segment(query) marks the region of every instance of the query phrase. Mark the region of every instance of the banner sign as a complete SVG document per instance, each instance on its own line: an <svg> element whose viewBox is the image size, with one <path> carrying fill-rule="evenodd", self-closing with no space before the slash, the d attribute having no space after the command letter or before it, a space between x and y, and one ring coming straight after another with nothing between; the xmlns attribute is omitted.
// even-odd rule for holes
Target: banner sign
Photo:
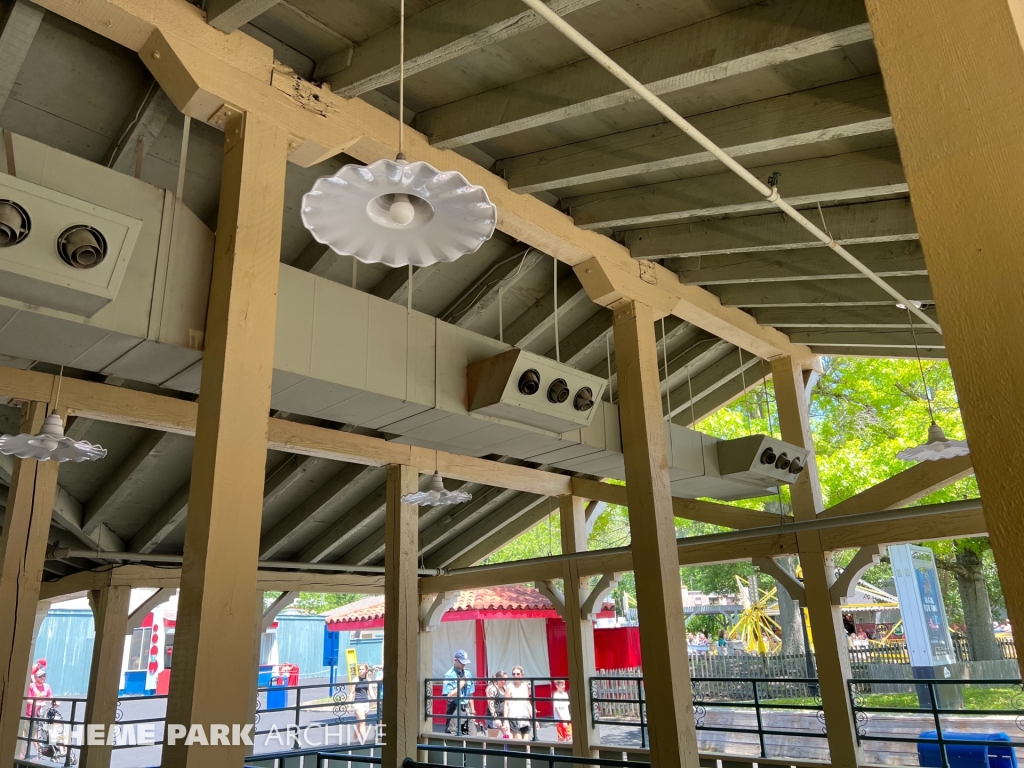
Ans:
<svg viewBox="0 0 1024 768"><path fill-rule="evenodd" d="M933 552L928 548L905 544L888 546L908 649L912 666L939 666L955 663L956 659L950 635Z"/></svg>

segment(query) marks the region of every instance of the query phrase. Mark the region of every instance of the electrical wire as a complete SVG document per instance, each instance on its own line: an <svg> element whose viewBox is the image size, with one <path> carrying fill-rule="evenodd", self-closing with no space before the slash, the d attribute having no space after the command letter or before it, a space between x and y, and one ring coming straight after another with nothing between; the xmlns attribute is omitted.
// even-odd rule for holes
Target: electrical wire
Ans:
<svg viewBox="0 0 1024 768"><path fill-rule="evenodd" d="M405 79L404 66L405 22L405 0L400 0L399 49L400 64L399 65L399 101L398 120L399 124L398 153L395 160L405 161L404 146L404 77Z"/></svg>
<svg viewBox="0 0 1024 768"><path fill-rule="evenodd" d="M518 276L528 255L534 248L528 247L523 251L494 264L491 268L457 299L453 305L453 309L440 318L443 322L448 322L468 312L476 303L487 289L496 283L506 280L511 281ZM515 272L508 276L491 281L484 285L480 291L462 311L455 311L466 299L475 290L497 269L516 259L521 259L519 266Z"/></svg>
<svg viewBox="0 0 1024 768"><path fill-rule="evenodd" d="M112 167L117 155L117 150L121 149L122 143L129 134L139 123L143 111L148 103L153 90L158 85L154 79L141 102L138 109L132 121L126 126L125 130L118 139L115 145L115 150L112 155L107 167Z"/></svg>
<svg viewBox="0 0 1024 768"><path fill-rule="evenodd" d="M918 364L924 389L925 397L931 422L935 424L935 419L930 392L926 378L917 338L912 315L907 305L907 312Z"/></svg>

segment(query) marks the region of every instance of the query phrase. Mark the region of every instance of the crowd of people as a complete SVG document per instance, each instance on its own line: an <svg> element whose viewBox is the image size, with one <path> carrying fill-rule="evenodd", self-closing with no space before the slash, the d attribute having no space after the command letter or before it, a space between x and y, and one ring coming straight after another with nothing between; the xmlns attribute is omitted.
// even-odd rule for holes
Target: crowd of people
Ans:
<svg viewBox="0 0 1024 768"><path fill-rule="evenodd" d="M535 736L537 721L532 684L526 677L522 666L516 665L511 668L511 676L503 670L498 670L487 682L484 692L486 707L484 725L489 737L531 741ZM452 667L445 673L442 694L447 700L446 711L446 733L468 735L477 718L472 706L475 682L467 667L471 662L467 653L462 649L455 653ZM565 680L555 678L551 698L556 723L556 734L559 741L568 742L572 740L568 693Z"/></svg>

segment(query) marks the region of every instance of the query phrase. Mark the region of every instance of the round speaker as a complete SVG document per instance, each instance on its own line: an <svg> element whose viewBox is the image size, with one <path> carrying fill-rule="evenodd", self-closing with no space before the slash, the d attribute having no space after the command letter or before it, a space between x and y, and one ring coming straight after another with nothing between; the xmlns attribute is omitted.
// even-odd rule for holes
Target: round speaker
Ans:
<svg viewBox="0 0 1024 768"><path fill-rule="evenodd" d="M58 238L57 243L57 252L60 258L67 264L77 269L90 269L99 265L107 255L107 244L103 235L96 229L87 225L75 225L64 230Z"/></svg>
<svg viewBox="0 0 1024 768"><path fill-rule="evenodd" d="M787 454L784 452L779 454L777 458L775 463L775 467L780 470L783 471L787 470L790 466L791 462Z"/></svg>
<svg viewBox="0 0 1024 768"><path fill-rule="evenodd" d="M541 381L539 372L534 369L529 369L522 374L518 383L518 389L520 393L527 396L536 394L539 390Z"/></svg>
<svg viewBox="0 0 1024 768"><path fill-rule="evenodd" d="M791 463L789 469L790 473L795 475L799 475L804 469L804 465L799 458L794 458Z"/></svg>
<svg viewBox="0 0 1024 768"><path fill-rule="evenodd" d="M27 237L31 228L31 220L26 210L20 205L10 200L0 199L0 247L7 247L15 245Z"/></svg>
<svg viewBox="0 0 1024 768"><path fill-rule="evenodd" d="M776 456L771 447L764 449L760 457L760 463L764 465L775 464Z"/></svg>
<svg viewBox="0 0 1024 768"><path fill-rule="evenodd" d="M593 392L591 388L587 387L583 387L575 394L573 405L576 411L584 412L589 411L594 405Z"/></svg>
<svg viewBox="0 0 1024 768"><path fill-rule="evenodd" d="M566 382L564 379L559 378L552 382L548 389L547 394L548 399L551 403L560 404L565 403L569 397L570 391Z"/></svg>

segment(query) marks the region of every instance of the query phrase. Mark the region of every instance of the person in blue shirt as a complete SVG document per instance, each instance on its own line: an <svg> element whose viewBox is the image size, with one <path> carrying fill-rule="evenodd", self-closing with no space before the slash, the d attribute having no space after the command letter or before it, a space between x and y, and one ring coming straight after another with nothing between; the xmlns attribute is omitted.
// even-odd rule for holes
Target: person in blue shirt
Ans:
<svg viewBox="0 0 1024 768"><path fill-rule="evenodd" d="M445 732L455 735L458 731L465 735L469 735L470 709L470 698L473 688L472 676L465 668L471 663L468 654L463 650L459 650L454 655L453 666L444 675L445 682L442 691L443 696L448 698L446 709L447 720Z"/></svg>

